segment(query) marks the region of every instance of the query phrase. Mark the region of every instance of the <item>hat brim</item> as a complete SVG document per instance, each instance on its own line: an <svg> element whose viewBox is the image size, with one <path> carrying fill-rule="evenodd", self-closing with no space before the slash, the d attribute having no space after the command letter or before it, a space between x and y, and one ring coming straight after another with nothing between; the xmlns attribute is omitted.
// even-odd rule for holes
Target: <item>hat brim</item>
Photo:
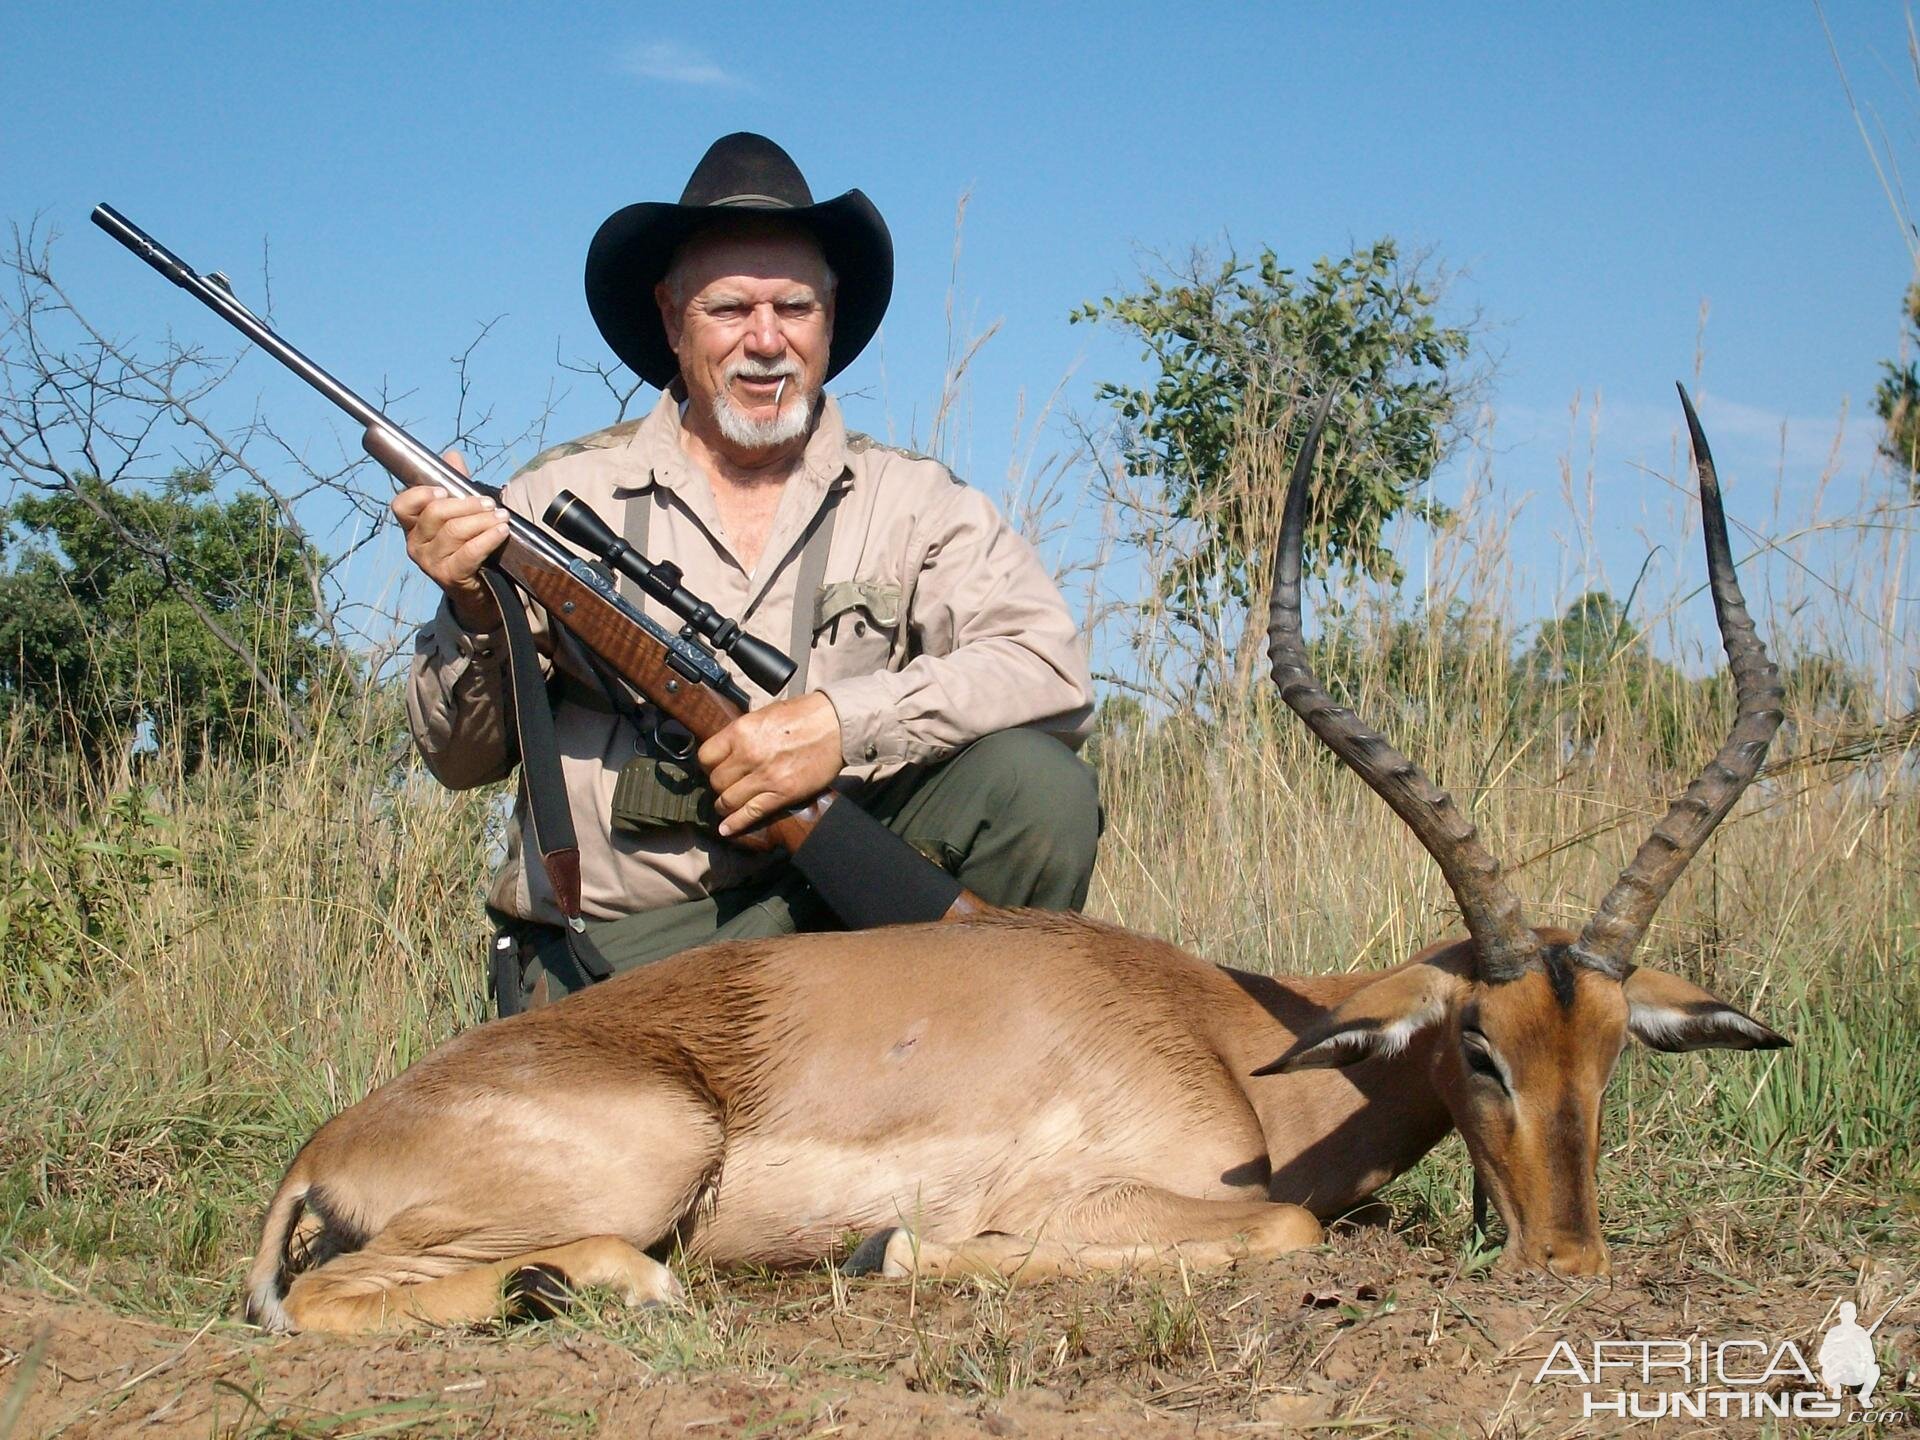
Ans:
<svg viewBox="0 0 1920 1440"><path fill-rule="evenodd" d="M696 231L734 216L775 217L812 233L837 278L834 329L826 375L830 380L852 362L876 334L890 299L893 280L893 253L889 231L877 210L857 188L831 200L800 208L693 206L644 201L618 210L602 224L590 245L585 268L585 290L590 311L604 339L619 358L646 382L664 390L678 374L679 363L669 345L654 293L680 245Z"/></svg>

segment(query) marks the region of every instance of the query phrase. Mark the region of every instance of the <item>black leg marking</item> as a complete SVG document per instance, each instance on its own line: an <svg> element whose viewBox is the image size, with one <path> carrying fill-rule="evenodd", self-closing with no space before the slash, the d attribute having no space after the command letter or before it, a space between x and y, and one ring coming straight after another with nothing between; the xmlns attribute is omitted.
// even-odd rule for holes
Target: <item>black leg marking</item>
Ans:
<svg viewBox="0 0 1920 1440"><path fill-rule="evenodd" d="M337 1256L361 1251L370 1238L369 1232L342 1211L324 1186L315 1185L307 1192L303 1202L304 1212L319 1221L319 1232L307 1240L304 1253L298 1256L292 1270L294 1274L321 1266Z"/></svg>

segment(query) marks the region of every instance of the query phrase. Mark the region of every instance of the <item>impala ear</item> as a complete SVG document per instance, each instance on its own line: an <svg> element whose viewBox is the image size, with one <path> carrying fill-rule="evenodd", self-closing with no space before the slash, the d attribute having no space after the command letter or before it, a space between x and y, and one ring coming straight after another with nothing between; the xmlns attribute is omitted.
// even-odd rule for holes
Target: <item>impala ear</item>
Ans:
<svg viewBox="0 0 1920 1440"><path fill-rule="evenodd" d="M1628 1027L1641 1042L1658 1051L1679 1052L1707 1048L1768 1049L1791 1045L1790 1040L1684 979L1656 970L1635 967L1622 984L1629 1007Z"/></svg>
<svg viewBox="0 0 1920 1440"><path fill-rule="evenodd" d="M1312 1068L1340 1068L1372 1058L1390 1057L1404 1050L1414 1035L1439 1021L1462 982L1457 976L1428 963L1407 965L1360 989L1303 1032L1281 1058L1252 1072L1256 1077Z"/></svg>

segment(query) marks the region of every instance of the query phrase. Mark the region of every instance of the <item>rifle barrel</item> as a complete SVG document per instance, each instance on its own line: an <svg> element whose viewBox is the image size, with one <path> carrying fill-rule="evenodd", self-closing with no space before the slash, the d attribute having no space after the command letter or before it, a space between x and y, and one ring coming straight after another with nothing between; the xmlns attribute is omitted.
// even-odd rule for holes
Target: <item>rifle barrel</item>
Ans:
<svg viewBox="0 0 1920 1440"><path fill-rule="evenodd" d="M222 275L211 278L200 274L112 206L102 203L91 212L92 222L179 287L187 291L367 429L384 429L436 477L444 490L468 497L492 492L461 473L382 412L273 331L233 294ZM551 562L564 567L575 559L528 519L502 507L516 536Z"/></svg>
<svg viewBox="0 0 1920 1440"><path fill-rule="evenodd" d="M90 215L94 223L176 284L190 292L235 327L365 427L377 424L399 432L401 427L273 331L221 284L202 276L114 208L102 203Z"/></svg>

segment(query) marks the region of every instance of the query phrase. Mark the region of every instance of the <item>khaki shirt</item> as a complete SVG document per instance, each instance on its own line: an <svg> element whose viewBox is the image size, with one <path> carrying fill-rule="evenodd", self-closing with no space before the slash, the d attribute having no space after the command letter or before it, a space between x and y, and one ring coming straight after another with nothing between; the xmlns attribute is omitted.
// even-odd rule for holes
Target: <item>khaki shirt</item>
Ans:
<svg viewBox="0 0 1920 1440"><path fill-rule="evenodd" d="M729 551L705 473L681 450L679 401L669 392L649 415L548 450L529 463L505 487L506 504L537 521L556 492L568 488L619 532L629 504L649 504L648 556L677 562L689 590L780 650L791 648L803 534L832 487L842 488L821 592L799 599L814 611L807 688L827 694L840 721L845 790L915 764L941 760L989 732L1031 724L1078 745L1090 725L1092 694L1087 659L1064 602L1033 552L986 499L937 462L846 431L837 403L827 398L798 470L785 486L767 545L752 575ZM583 910L603 919L702 896L746 882L780 857L748 852L694 826L661 827L638 835L610 829L611 803L620 769L636 754L637 736L626 720L569 698L562 686L555 727L580 850ZM429 770L455 790L498 781L513 770L504 634L465 632L444 603L417 635L407 700L411 730ZM527 864L521 839L523 796L490 901L507 913L557 924L561 918L541 866ZM542 608L529 604L529 619L549 674L554 665L591 693L599 688L569 637L556 648ZM681 623L649 599L646 612L670 630ZM770 701L728 664L756 707Z"/></svg>

